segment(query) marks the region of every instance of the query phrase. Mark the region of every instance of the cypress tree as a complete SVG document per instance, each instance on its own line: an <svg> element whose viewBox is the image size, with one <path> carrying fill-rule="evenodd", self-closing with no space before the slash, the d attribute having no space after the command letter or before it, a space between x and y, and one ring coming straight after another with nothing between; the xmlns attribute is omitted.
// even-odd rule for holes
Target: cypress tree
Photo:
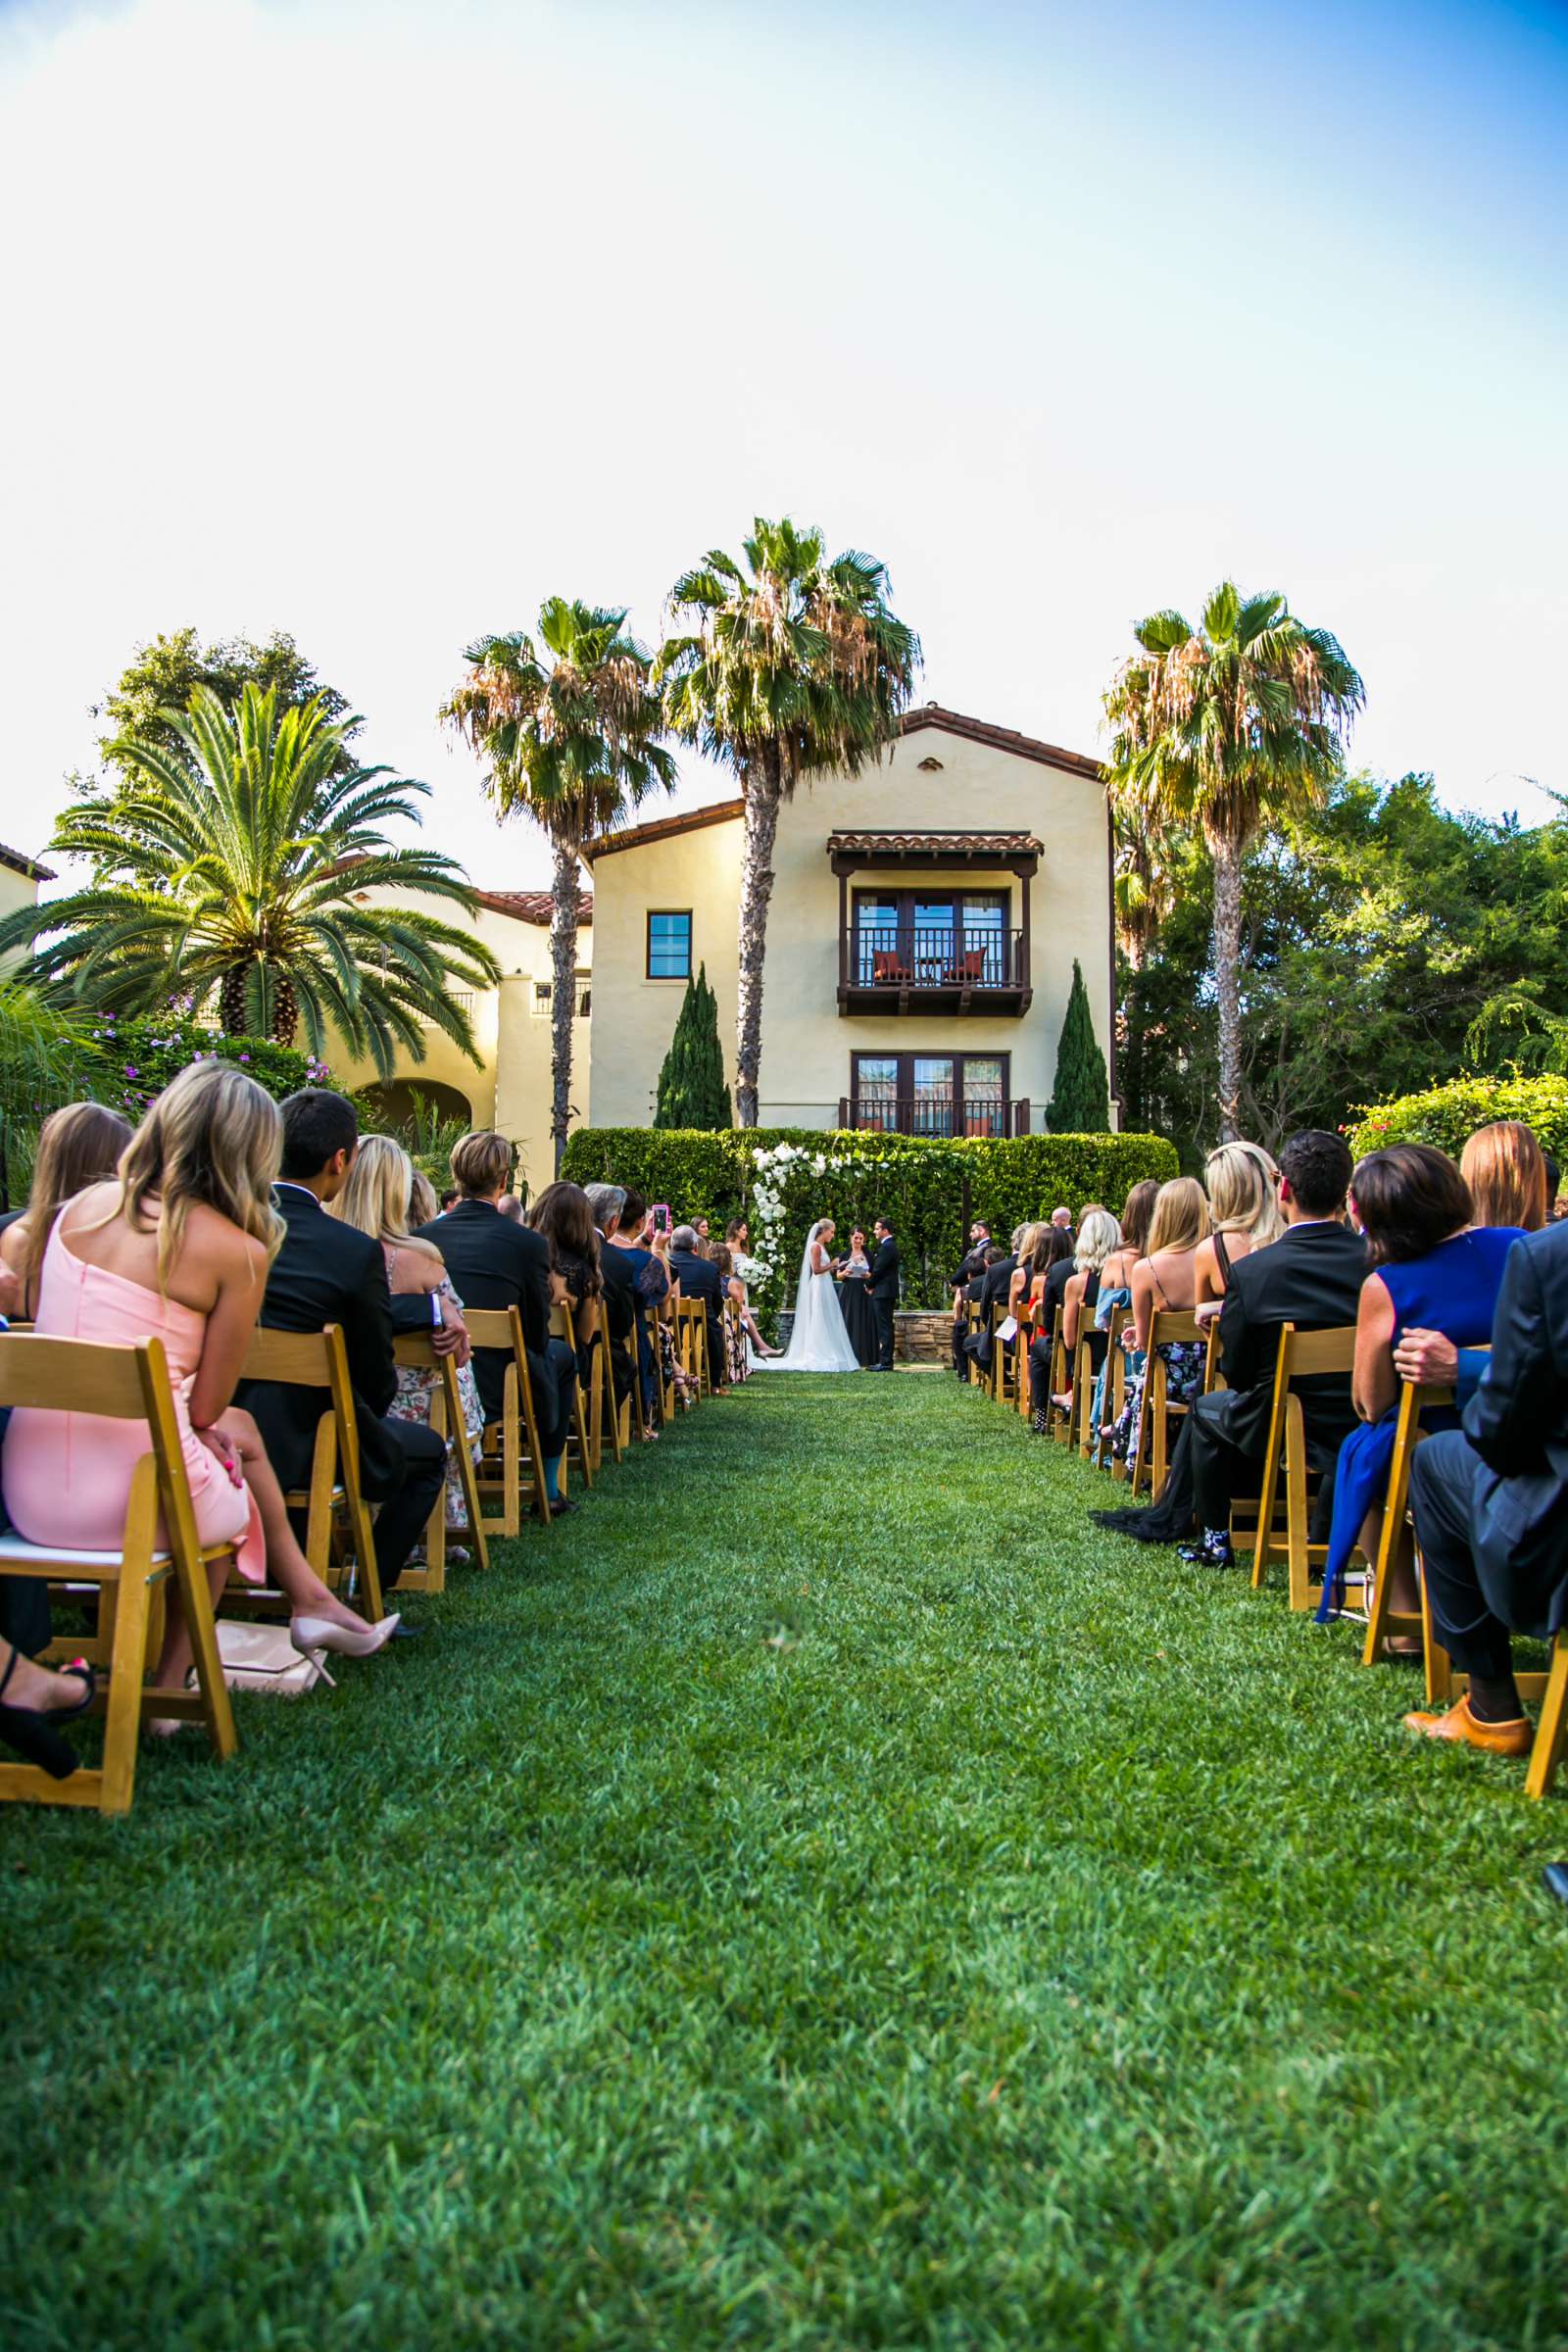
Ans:
<svg viewBox="0 0 1568 2352"><path fill-rule="evenodd" d="M1096 1039L1090 1004L1079 962L1074 958L1072 986L1058 1044L1054 1088L1047 1112L1047 1128L1052 1133L1105 1133L1109 1127L1108 1074L1104 1055Z"/></svg>
<svg viewBox="0 0 1568 2352"><path fill-rule="evenodd" d="M706 966L702 964L696 977L689 980L671 1041L660 1074L654 1127L661 1130L678 1129L718 1130L732 1126L731 1097L725 1079L718 1030L716 998L706 979Z"/></svg>

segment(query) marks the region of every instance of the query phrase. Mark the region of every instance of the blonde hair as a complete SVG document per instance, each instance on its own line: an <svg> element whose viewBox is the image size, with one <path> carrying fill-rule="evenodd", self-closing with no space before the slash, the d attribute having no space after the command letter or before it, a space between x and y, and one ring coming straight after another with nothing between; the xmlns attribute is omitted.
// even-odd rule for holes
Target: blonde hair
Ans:
<svg viewBox="0 0 1568 2352"><path fill-rule="evenodd" d="M1508 1120L1492 1123L1473 1133L1466 1142L1458 1164L1472 1195L1475 1224L1482 1227L1538 1230L1545 1223L1550 1206L1544 1156L1532 1131L1521 1122Z"/></svg>
<svg viewBox="0 0 1568 2352"><path fill-rule="evenodd" d="M473 1131L462 1138L450 1156L453 1179L466 1197L488 1199L508 1187L513 1161L512 1146L495 1131Z"/></svg>
<svg viewBox="0 0 1568 2352"><path fill-rule="evenodd" d="M411 1227L416 1228L434 1221L439 1213L440 1204L435 1189L429 1178L416 1166L412 1172L408 1214Z"/></svg>
<svg viewBox="0 0 1568 2352"><path fill-rule="evenodd" d="M1197 1178L1181 1177L1162 1184L1157 1197L1145 1247L1146 1258L1162 1251L1186 1252L1195 1250L1210 1231L1207 1200Z"/></svg>
<svg viewBox="0 0 1568 2352"><path fill-rule="evenodd" d="M413 1165L404 1148L388 1137L373 1135L361 1139L359 1149L340 1192L328 1205L329 1212L376 1241L401 1241L409 1238Z"/></svg>
<svg viewBox="0 0 1568 2352"><path fill-rule="evenodd" d="M120 1160L120 1199L100 1223L123 1214L134 1230L158 1221L158 1286L163 1293L181 1245L191 1205L205 1204L265 1246L270 1263L286 1230L270 1200L281 1160L283 1130L278 1105L259 1084L236 1066L214 1059L190 1064L178 1074L149 1107Z"/></svg>
<svg viewBox="0 0 1568 2352"><path fill-rule="evenodd" d="M21 1223L24 1249L21 1271L24 1303L31 1297L50 1234L61 1209L77 1194L114 1176L122 1155L133 1133L130 1122L117 1112L90 1101L63 1104L46 1117L39 1132L27 1205Z"/></svg>
<svg viewBox="0 0 1568 2352"><path fill-rule="evenodd" d="M1085 1273L1102 1269L1112 1252L1120 1247L1122 1238L1119 1222L1109 1211L1098 1206L1087 1210L1083 1215L1078 1231L1074 1263L1077 1271Z"/></svg>
<svg viewBox="0 0 1568 2352"><path fill-rule="evenodd" d="M1277 1199L1278 1168L1271 1155L1256 1144L1235 1140L1213 1150L1205 1162L1204 1177L1214 1231L1247 1235L1254 1248L1262 1248L1277 1239L1285 1229Z"/></svg>

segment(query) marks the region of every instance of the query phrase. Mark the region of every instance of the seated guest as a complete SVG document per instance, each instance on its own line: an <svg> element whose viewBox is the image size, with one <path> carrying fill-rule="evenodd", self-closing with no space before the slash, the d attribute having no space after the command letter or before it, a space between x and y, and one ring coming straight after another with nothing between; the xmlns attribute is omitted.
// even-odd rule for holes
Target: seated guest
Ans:
<svg viewBox="0 0 1568 2352"><path fill-rule="evenodd" d="M984 1371L989 1370L992 1357L990 1323L992 1307L1006 1296L1016 1265L1015 1254L997 1242L991 1242L982 1250L980 1268L967 1287L966 1302L980 1310L980 1319L973 1330L966 1330L963 1346L966 1358Z"/></svg>
<svg viewBox="0 0 1568 2352"><path fill-rule="evenodd" d="M587 1192L571 1182L558 1181L545 1188L526 1215L527 1224L545 1237L551 1250L551 1274L561 1284L559 1296L570 1307L575 1340L579 1381L586 1386L592 1383L593 1352L599 1342L597 1303L604 1290L599 1241Z"/></svg>
<svg viewBox="0 0 1568 2352"><path fill-rule="evenodd" d="M629 1394L634 1376L631 1348L634 1344L637 1302L636 1271L627 1249L611 1247L619 1233L620 1221L628 1197L624 1188L601 1182L584 1189L599 1248L599 1266L611 1343L611 1372L616 1400Z"/></svg>
<svg viewBox="0 0 1568 2352"><path fill-rule="evenodd" d="M750 1376L745 1328L727 1311L721 1311L721 1328L725 1381L731 1387L744 1383ZM721 1310L726 1310L731 1303L744 1310L745 1288L735 1275L732 1254L727 1245L710 1240L699 1246L699 1252L716 1266L720 1282Z"/></svg>
<svg viewBox="0 0 1568 2352"><path fill-rule="evenodd" d="M60 1211L76 1194L112 1178L133 1132L129 1122L115 1111L90 1101L67 1104L48 1114L39 1131L27 1205L9 1219L0 1235L0 1263L16 1280L15 1296L3 1311L19 1320L31 1320L36 1308L39 1277L46 1245Z"/></svg>
<svg viewBox="0 0 1568 2352"><path fill-rule="evenodd" d="M1062 1338L1068 1371L1071 1377L1080 1337L1088 1331L1091 1370L1098 1375L1106 1351L1106 1335L1094 1326L1103 1266L1121 1244L1118 1221L1102 1207L1086 1209L1080 1221L1071 1270L1063 1291ZM1036 1388L1037 1362L1033 1344L1030 1352L1032 1421L1037 1434L1045 1434L1050 1425L1043 1391L1049 1376L1049 1363L1044 1367L1041 1389ZM1062 1412L1070 1412L1074 1393L1071 1387L1052 1399Z"/></svg>
<svg viewBox="0 0 1568 2352"><path fill-rule="evenodd" d="M666 1334L670 1285L667 1241L658 1236L658 1247L650 1247L646 1236L651 1219L645 1198L628 1187L618 1220L612 1229L607 1229L608 1249L600 1254L608 1283L607 1257L623 1260L630 1269L634 1292L634 1326L638 1366L642 1387L644 1432L650 1441L657 1436L661 1391L658 1374L662 1336Z"/></svg>
<svg viewBox="0 0 1568 2352"><path fill-rule="evenodd" d="M501 1195L496 1204L501 1215L509 1221L519 1224L529 1222L522 1200L509 1189Z"/></svg>
<svg viewBox="0 0 1568 2352"><path fill-rule="evenodd" d="M362 1140L342 1190L330 1203L329 1214L381 1244L394 1312L400 1299L439 1298L444 1317L456 1321L463 1310L436 1248L410 1233L416 1172L406 1151L392 1139L375 1135ZM466 1442L473 1462L478 1463L485 1416L475 1381L465 1327L455 1351L464 1432L450 1432L446 1475L446 1525L453 1530L467 1525L467 1504L457 1449L458 1442ZM434 1367L398 1366L396 1395L387 1417L429 1424L440 1374Z"/></svg>
<svg viewBox="0 0 1568 2352"><path fill-rule="evenodd" d="M1231 1263L1277 1240L1285 1228L1278 1204L1278 1167L1271 1155L1258 1145L1239 1140L1217 1148L1205 1161L1203 1183L1208 1199L1212 1230L1198 1249L1196 1260L1196 1312L1200 1322L1217 1315L1227 1287Z"/></svg>
<svg viewBox="0 0 1568 2352"><path fill-rule="evenodd" d="M991 1242L991 1230L985 1220L975 1219L969 1227L969 1246L955 1273L949 1279L949 1287L953 1294L954 1317L952 1355L954 1369L960 1379L966 1378L967 1364L964 1344L967 1331L967 1293L969 1284L985 1271L985 1252Z"/></svg>
<svg viewBox="0 0 1568 2352"><path fill-rule="evenodd" d="M411 1163L411 1176L408 1220L411 1231L434 1220L441 1213L434 1186L426 1176Z"/></svg>
<svg viewBox="0 0 1568 2352"><path fill-rule="evenodd" d="M1561 1185L1561 1172L1559 1162L1553 1154L1546 1152L1544 1155L1546 1183L1546 1223L1558 1222L1562 1214L1559 1202Z"/></svg>
<svg viewBox="0 0 1568 2352"><path fill-rule="evenodd" d="M47 1115L39 1131L27 1205L8 1217L0 1237L0 1314L19 1321L30 1320L37 1305L39 1276L46 1245L61 1210L77 1194L114 1176L122 1153L133 1134L127 1119L92 1102L66 1104ZM31 1655L47 1646L52 1636L48 1586L38 1578L0 1578L0 1633Z"/></svg>
<svg viewBox="0 0 1568 2352"><path fill-rule="evenodd" d="M726 1393L726 1365L721 1313L722 1288L717 1266L698 1253L699 1234L692 1224L678 1226L671 1239L670 1272L680 1285L680 1295L689 1299L701 1299L705 1310L710 1380L715 1394Z"/></svg>
<svg viewBox="0 0 1568 2352"><path fill-rule="evenodd" d="M1146 1255L1133 1264L1130 1281L1133 1319L1122 1332L1129 1376L1126 1399L1111 1441L1117 1459L1131 1459L1136 1449L1152 1323L1155 1312L1191 1310L1196 1300L1196 1252L1209 1230L1206 1197L1197 1179L1176 1178L1159 1187L1149 1231ZM1201 1392L1206 1350L1198 1343L1161 1343L1160 1353L1166 1367L1166 1395L1169 1403L1189 1403Z"/></svg>
<svg viewBox="0 0 1568 2352"><path fill-rule="evenodd" d="M1339 1135L1307 1129L1290 1138L1279 1154L1279 1200L1287 1230L1277 1242L1232 1264L1219 1321L1223 1389L1199 1396L1192 1407L1189 1443L1199 1542L1182 1555L1217 1567L1234 1563L1229 1527L1231 1500L1237 1492L1255 1492L1267 1444L1280 1330L1288 1322L1304 1331L1353 1324L1367 1268L1364 1241L1342 1222L1350 1171L1349 1152ZM1308 1464L1329 1477L1354 1416L1348 1378L1326 1376L1301 1384L1300 1396ZM1328 1509L1326 1494L1317 1504L1320 1521Z"/></svg>
<svg viewBox="0 0 1568 2352"><path fill-rule="evenodd" d="M92 1706L96 1692L96 1677L92 1668L83 1662L55 1671L40 1665L4 1638L0 1638L0 1744L58 1779L69 1778L77 1768L80 1758L60 1734L60 1725L85 1713Z"/></svg>
<svg viewBox="0 0 1568 2352"><path fill-rule="evenodd" d="M1435 1435L1416 1448L1411 1471L1411 1502L1435 1636L1455 1666L1469 1676L1469 1692L1442 1716L1417 1711L1403 1720L1415 1732L1510 1755L1526 1754L1533 1739L1513 1676L1510 1634L1554 1634L1568 1604L1568 1231L1560 1223L1519 1240L1507 1253L1493 1330L1491 1355L1459 1429Z"/></svg>
<svg viewBox="0 0 1568 2352"><path fill-rule="evenodd" d="M1545 1158L1532 1131L1519 1121L1498 1121L1477 1130L1468 1138L1460 1157L1460 1171L1470 1192L1476 1225L1490 1228L1536 1231L1546 1223L1548 1202Z"/></svg>
<svg viewBox="0 0 1568 2352"><path fill-rule="evenodd" d="M1050 1226L1032 1229L1040 1236L1029 1257L1028 1299L1037 1319L1048 1333L1054 1328L1056 1310L1064 1304L1067 1287L1075 1271L1076 1234L1072 1229Z"/></svg>
<svg viewBox="0 0 1568 2352"><path fill-rule="evenodd" d="M456 1187L449 1187L440 1193L438 1214L445 1215L456 1205L461 1196Z"/></svg>
<svg viewBox="0 0 1568 2352"><path fill-rule="evenodd" d="M1373 1152L1356 1164L1351 1181L1351 1208L1366 1240L1369 1266L1359 1298L1352 1396L1362 1424L1346 1438L1339 1456L1320 1622L1338 1615L1343 1605L1345 1573L1357 1539L1368 1558L1376 1560L1400 1394L1394 1352L1405 1326L1441 1332L1458 1348L1481 1347L1490 1337L1506 1256L1519 1236L1517 1229L1472 1227L1470 1190L1448 1155L1425 1145L1400 1145ZM1403 1615L1420 1607L1408 1546L1402 1544L1392 1574L1391 1604ZM1425 1428L1457 1427L1457 1413L1429 1410ZM1393 1646L1419 1651L1420 1643L1400 1641Z"/></svg>
<svg viewBox="0 0 1568 2352"><path fill-rule="evenodd" d="M270 1200L282 1137L277 1105L245 1072L215 1059L187 1066L150 1106L122 1157L118 1179L91 1187L62 1211L47 1239L38 1283L37 1333L128 1347L154 1335L164 1344L198 1538L205 1544L229 1544L240 1576L255 1583L268 1574L290 1600L294 1646L367 1655L392 1636L395 1618L369 1628L326 1588L307 1563L290 1526L282 1490L253 1416L232 1402L281 1229ZM143 1423L22 1407L12 1414L3 1448L4 1500L18 1533L34 1544L112 1551L121 1544L134 1468L148 1446ZM191 1637L176 1588L170 1588L165 1643L155 1679L163 1688L182 1686L192 1659ZM231 1564L225 1555L210 1571L215 1605Z"/></svg>
<svg viewBox="0 0 1568 2352"><path fill-rule="evenodd" d="M1103 1265L1095 1311L1096 1328L1106 1333L1114 1310L1131 1308L1131 1270L1146 1251L1148 1233L1160 1187L1156 1179L1144 1179L1128 1191L1120 1220L1120 1239ZM1110 1371L1108 1350L1100 1366L1092 1407L1092 1434L1098 1440Z"/></svg>
<svg viewBox="0 0 1568 2352"><path fill-rule="evenodd" d="M544 1463L547 1494L555 1516L578 1508L559 1495L559 1472L570 1425L578 1366L571 1347L551 1336L550 1246L544 1235L500 1213L512 1170L513 1146L494 1131L475 1131L463 1138L452 1153L452 1171L460 1196L456 1206L417 1235L439 1250L454 1287L468 1308L489 1311L518 1307ZM476 1348L473 1353L475 1376L488 1422L502 1418L509 1349Z"/></svg>
<svg viewBox="0 0 1568 2352"><path fill-rule="evenodd" d="M393 1589L442 1492L447 1446L426 1426L389 1416L399 1390L393 1344L395 1331L429 1332L439 1350L460 1350L466 1334L434 1295L390 1296L382 1250L374 1240L325 1213L349 1178L359 1147L358 1117L349 1099L328 1089L306 1088L282 1102L282 1159L274 1200L285 1230L268 1278L260 1318L263 1328L317 1334L330 1324L341 1327L359 1432L362 1487L367 1499L380 1505L375 1523L376 1565L383 1592ZM318 1421L326 1403L321 1393L280 1384L247 1382L242 1393L285 1490L302 1488L309 1482Z"/></svg>
<svg viewBox="0 0 1568 2352"><path fill-rule="evenodd" d="M1066 1228L1048 1224L1028 1227L1019 1255L1019 1266L1009 1285L1009 1313L1021 1312L1026 1301L1034 1326L1028 1355L1032 1417L1039 1435L1049 1428L1049 1383L1057 1309L1063 1305L1066 1287L1074 1271L1075 1242Z"/></svg>

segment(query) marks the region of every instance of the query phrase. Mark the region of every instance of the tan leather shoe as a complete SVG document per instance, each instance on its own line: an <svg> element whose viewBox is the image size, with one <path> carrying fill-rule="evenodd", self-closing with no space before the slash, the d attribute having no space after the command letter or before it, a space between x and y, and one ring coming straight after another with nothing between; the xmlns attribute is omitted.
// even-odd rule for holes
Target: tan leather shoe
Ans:
<svg viewBox="0 0 1568 2352"><path fill-rule="evenodd" d="M1528 1754L1534 1742L1531 1723L1524 1717L1498 1723L1483 1723L1472 1713L1466 1694L1441 1716L1423 1712L1411 1712L1402 1719L1406 1728L1428 1738L1463 1743L1493 1753L1515 1757Z"/></svg>

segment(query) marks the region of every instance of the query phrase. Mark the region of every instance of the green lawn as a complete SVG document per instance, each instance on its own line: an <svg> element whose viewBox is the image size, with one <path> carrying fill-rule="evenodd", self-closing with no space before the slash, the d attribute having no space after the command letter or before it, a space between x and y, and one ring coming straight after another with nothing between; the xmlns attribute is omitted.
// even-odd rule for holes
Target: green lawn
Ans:
<svg viewBox="0 0 1568 2352"><path fill-rule="evenodd" d="M1568 1915L1539 1890L1541 1862L1568 1851L1568 1803L1527 1804L1520 1766L1414 1747L1397 1723L1416 1686L1245 1588L1090 1531L1103 1481L947 1377L758 1380L607 1478L588 1510L414 1608L434 1630L298 1708L242 1700L238 1760L149 1755L128 1823L12 1807L0 1814L4 2116L0 2337L6 2349L548 2346L1550 2347L1568 2339Z"/></svg>

